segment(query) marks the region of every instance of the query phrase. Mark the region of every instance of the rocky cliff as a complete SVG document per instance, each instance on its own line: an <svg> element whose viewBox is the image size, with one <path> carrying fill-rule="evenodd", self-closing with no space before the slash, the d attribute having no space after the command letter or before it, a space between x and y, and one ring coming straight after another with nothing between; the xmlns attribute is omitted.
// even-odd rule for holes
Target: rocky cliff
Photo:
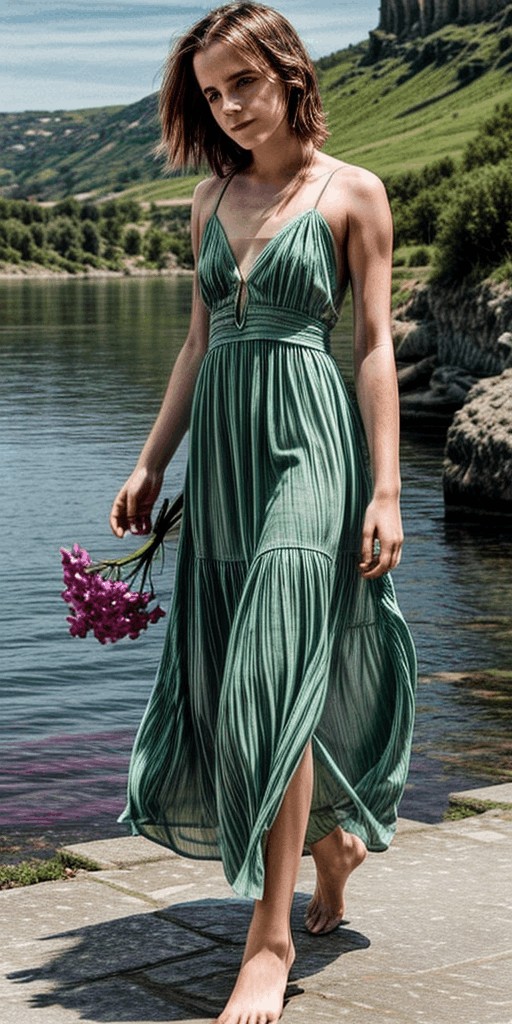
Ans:
<svg viewBox="0 0 512 1024"><path fill-rule="evenodd" d="M378 30L401 37L412 35L427 35L448 23L468 23L490 19L508 4L511 0L382 0L380 8L380 18Z"/></svg>
<svg viewBox="0 0 512 1024"><path fill-rule="evenodd" d="M447 510L451 511L472 509L487 514L512 515L512 290L507 282L499 284L487 280L475 285L462 284L452 288L430 285L419 287L406 304L395 311L394 328L402 420L408 427L449 429L445 454L444 487Z"/></svg>

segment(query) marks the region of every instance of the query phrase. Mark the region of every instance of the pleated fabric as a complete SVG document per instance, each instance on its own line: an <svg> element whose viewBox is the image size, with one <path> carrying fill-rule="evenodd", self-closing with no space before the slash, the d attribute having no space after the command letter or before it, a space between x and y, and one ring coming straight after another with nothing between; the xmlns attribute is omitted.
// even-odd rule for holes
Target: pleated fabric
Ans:
<svg viewBox="0 0 512 1024"><path fill-rule="evenodd" d="M135 742L128 779L128 804L120 820L131 822L132 830L192 858L222 859L227 879L238 894L258 899L263 895L265 841L287 788L310 740L314 751L314 790L305 848L339 825L361 837L371 851L386 850L395 830L397 808L407 777L413 723L416 664L412 638L399 609L390 575L367 582L358 573L362 523L370 492L363 427L330 351L329 332L339 317L334 244L329 225L316 206L293 218L268 242L243 280L216 210L205 227L198 266L201 291L211 316L209 346L199 371L192 404L182 526L178 545L175 584L164 650L152 694Z"/></svg>

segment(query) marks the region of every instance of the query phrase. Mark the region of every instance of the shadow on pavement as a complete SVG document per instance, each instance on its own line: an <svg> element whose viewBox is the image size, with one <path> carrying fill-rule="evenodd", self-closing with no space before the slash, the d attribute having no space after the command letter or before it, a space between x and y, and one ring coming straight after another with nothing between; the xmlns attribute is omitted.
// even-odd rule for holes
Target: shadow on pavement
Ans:
<svg viewBox="0 0 512 1024"><path fill-rule="evenodd" d="M252 901L234 899L212 899L176 904L155 912L129 916L42 938L41 943L50 943L53 949L43 964L8 974L11 981L27 986L27 1009L58 1007L79 1014L79 1018L100 1022L209 1020L221 1011L233 987L252 910ZM299 892L295 897L292 913L292 925L297 954L286 996L286 1002L304 991L293 980L317 974L343 954L368 948L371 943L366 936L343 925L329 936L313 937L304 929L303 918L310 896Z"/></svg>

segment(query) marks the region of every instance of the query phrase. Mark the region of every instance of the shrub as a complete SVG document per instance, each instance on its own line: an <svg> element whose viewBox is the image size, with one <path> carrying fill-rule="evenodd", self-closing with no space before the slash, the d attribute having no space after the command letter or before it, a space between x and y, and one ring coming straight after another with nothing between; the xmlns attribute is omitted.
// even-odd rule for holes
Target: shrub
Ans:
<svg viewBox="0 0 512 1024"><path fill-rule="evenodd" d="M157 228L151 228L147 233L144 240L144 254L148 262L155 264L160 268L165 265L165 255L169 249L169 237L167 233Z"/></svg>
<svg viewBox="0 0 512 1024"><path fill-rule="evenodd" d="M450 201L440 215L434 264L435 276L440 279L459 280L465 276L481 276L504 261L512 252L512 160L508 159L495 166L483 166L463 176L459 181Z"/></svg>
<svg viewBox="0 0 512 1024"><path fill-rule="evenodd" d="M485 164L495 164L509 155L512 149L512 106L506 102L501 105L497 105L491 117L484 122L473 139L469 141L465 149L462 162L464 170L470 170Z"/></svg>
<svg viewBox="0 0 512 1024"><path fill-rule="evenodd" d="M33 221L30 226L31 233L35 246L39 248L43 248L46 242L46 230L44 224L40 223L36 221Z"/></svg>
<svg viewBox="0 0 512 1024"><path fill-rule="evenodd" d="M75 262L81 260L83 256L82 243L82 237L79 225L68 216L63 215L54 218L49 222L47 236L48 244L52 246L57 252L61 256L68 260Z"/></svg>
<svg viewBox="0 0 512 1024"><path fill-rule="evenodd" d="M32 261L34 257L36 246L29 226L23 223L20 227L20 234L17 247L23 260L26 261Z"/></svg>
<svg viewBox="0 0 512 1024"><path fill-rule="evenodd" d="M113 248L120 243L123 225L120 217L116 211L108 216L102 218L99 225L102 237L106 240L108 247Z"/></svg>
<svg viewBox="0 0 512 1024"><path fill-rule="evenodd" d="M427 266L430 261L430 257L429 250L424 246L420 246L412 251L409 256L408 263L408 267L420 267Z"/></svg>
<svg viewBox="0 0 512 1024"><path fill-rule="evenodd" d="M81 226L82 246L85 253L96 255L100 254L101 242L101 237L98 229L95 223L90 220L84 220Z"/></svg>
<svg viewBox="0 0 512 1024"><path fill-rule="evenodd" d="M174 235L170 235L168 239L168 248L177 258L179 266L190 269L194 266L194 262L190 238L188 237L182 237Z"/></svg>
<svg viewBox="0 0 512 1024"><path fill-rule="evenodd" d="M69 197L57 203L53 209L53 216L57 218L61 216L65 216L73 220L80 220L80 203L73 197Z"/></svg>
<svg viewBox="0 0 512 1024"><path fill-rule="evenodd" d="M1 236L5 244L18 251L20 247L23 227L21 223L18 219L11 216L11 217L3 221L1 225Z"/></svg>
<svg viewBox="0 0 512 1024"><path fill-rule="evenodd" d="M140 255L142 245L140 232L135 227L131 227L126 229L124 233L122 242L124 251L128 255Z"/></svg>
<svg viewBox="0 0 512 1024"><path fill-rule="evenodd" d="M125 224L129 222L137 223L141 217L142 208L138 201L131 199L126 199L124 200L119 200L117 204L118 210L122 220Z"/></svg>
<svg viewBox="0 0 512 1024"><path fill-rule="evenodd" d="M87 220L95 222L99 221L100 217L100 211L98 206L94 202L87 201L82 204L80 211L80 216L82 220Z"/></svg>

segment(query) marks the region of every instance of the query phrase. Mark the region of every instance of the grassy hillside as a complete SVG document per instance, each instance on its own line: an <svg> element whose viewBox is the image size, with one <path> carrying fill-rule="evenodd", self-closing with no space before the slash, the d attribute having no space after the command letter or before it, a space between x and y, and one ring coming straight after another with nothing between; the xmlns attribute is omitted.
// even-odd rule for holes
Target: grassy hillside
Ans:
<svg viewBox="0 0 512 1024"><path fill-rule="evenodd" d="M150 181L161 176L161 165L151 157L151 149L158 137L157 94L153 94L136 103L125 106L73 111L35 112L0 114L0 192L8 197L25 198L32 197L43 200L58 199L71 194L94 193L102 196L113 191L122 191L127 185L140 180Z"/></svg>
<svg viewBox="0 0 512 1024"><path fill-rule="evenodd" d="M367 167L384 177L391 173L418 168L442 156L457 158L482 121L489 116L496 103L512 99L512 31L506 27L512 19L512 4L509 18L505 14L501 30L496 23L445 27L427 38L397 45L392 52L373 63L368 63L368 45L364 44L336 55L336 63L321 72L321 87L332 133L326 148L335 156Z"/></svg>
<svg viewBox="0 0 512 1024"><path fill-rule="evenodd" d="M426 38L399 42L378 32L369 40L316 62L331 133L325 148L330 154L367 167L384 177L406 170L418 169L447 154L457 160L482 121L490 115L497 102L512 101L512 3L492 21L463 26L446 26ZM72 112L0 114L0 190L6 195L56 199L70 193L102 195L115 192L143 200L158 200L190 196L194 181L185 177L163 178L161 165L150 154L158 135L155 94L129 106Z"/></svg>

